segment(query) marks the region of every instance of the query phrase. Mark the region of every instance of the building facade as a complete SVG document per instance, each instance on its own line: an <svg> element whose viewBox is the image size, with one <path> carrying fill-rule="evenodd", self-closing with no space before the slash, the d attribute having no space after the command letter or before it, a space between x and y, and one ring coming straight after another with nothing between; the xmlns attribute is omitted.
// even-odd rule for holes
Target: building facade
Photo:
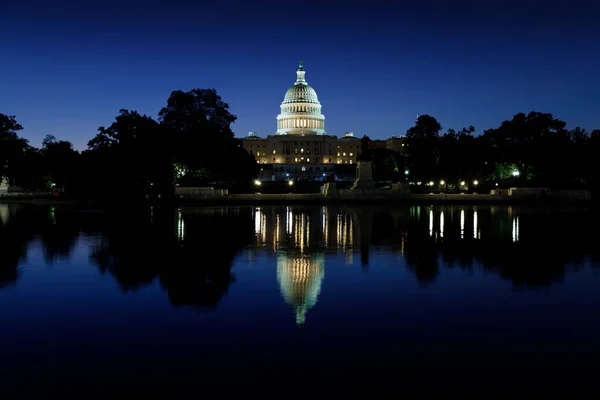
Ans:
<svg viewBox="0 0 600 400"><path fill-rule="evenodd" d="M336 176L336 165L355 165L361 150L361 140L349 132L340 138L327 134L325 127L325 117L322 113L322 108L316 92L306 81L302 60L298 66L296 82L288 89L280 106L280 113L277 117L277 132L262 139L254 132L250 132L246 138L242 139L243 148L256 158L258 164L264 165L260 179L264 181L291 180L325 180L332 175ZM384 148L390 148L389 140L381 141ZM395 148L400 144L394 142Z"/></svg>

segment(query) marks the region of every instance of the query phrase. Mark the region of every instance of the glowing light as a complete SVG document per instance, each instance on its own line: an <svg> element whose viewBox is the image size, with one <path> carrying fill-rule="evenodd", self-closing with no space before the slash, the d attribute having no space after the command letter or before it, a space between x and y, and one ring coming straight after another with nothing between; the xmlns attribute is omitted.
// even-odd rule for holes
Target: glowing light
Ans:
<svg viewBox="0 0 600 400"><path fill-rule="evenodd" d="M465 186L466 185L465 181L461 181L460 184L461 186Z"/></svg>
<svg viewBox="0 0 600 400"><path fill-rule="evenodd" d="M182 216L181 210L178 210L177 215L177 236L180 241L183 241L185 237L185 223Z"/></svg>
<svg viewBox="0 0 600 400"><path fill-rule="evenodd" d="M260 208L256 208L255 213L255 234L258 235L260 234L261 226L261 217L262 213Z"/></svg>
<svg viewBox="0 0 600 400"><path fill-rule="evenodd" d="M409 175L409 170L408 169L404 171L405 176L406 175Z"/></svg>
<svg viewBox="0 0 600 400"><path fill-rule="evenodd" d="M518 242L519 240L519 217L517 216L516 215L513 219L513 223L512 236L513 242Z"/></svg>
<svg viewBox="0 0 600 400"><path fill-rule="evenodd" d="M290 186L294 185L294 181L293 180L289 180L288 183L289 187Z"/></svg>
<svg viewBox="0 0 600 400"><path fill-rule="evenodd" d="M257 180L254 181L254 183L256 186L260 186L261 185L261 181L257 179Z"/></svg>
<svg viewBox="0 0 600 400"><path fill-rule="evenodd" d="M473 235L474 239L477 239L478 237L477 233L478 225L478 216L477 211L474 211L473 218L473 226L474 224L473 231Z"/></svg>
<svg viewBox="0 0 600 400"><path fill-rule="evenodd" d="M431 180L429 183L429 186L433 186L434 184L433 180L432 182Z"/></svg>
<svg viewBox="0 0 600 400"><path fill-rule="evenodd" d="M433 231L434 219L434 215L433 210L430 210L429 221L429 232L430 236L433 236Z"/></svg>
<svg viewBox="0 0 600 400"><path fill-rule="evenodd" d="M292 225L292 221L293 215L291 210L290 207L287 207L286 212L286 233L289 235L291 235L293 226Z"/></svg>
<svg viewBox="0 0 600 400"><path fill-rule="evenodd" d="M512 174L514 177L518 177L520 174L521 173L517 170L516 170L512 172Z"/></svg>
<svg viewBox="0 0 600 400"><path fill-rule="evenodd" d="M444 213L445 212L441 211L440 216L440 237L443 237L444 231Z"/></svg>
<svg viewBox="0 0 600 400"><path fill-rule="evenodd" d="M465 217L465 211L463 210L461 210L460 215L460 225L461 239L464 238Z"/></svg>
<svg viewBox="0 0 600 400"><path fill-rule="evenodd" d="M440 185L444 185L445 183L444 179L443 181L442 179L440 182Z"/></svg>
<svg viewBox="0 0 600 400"><path fill-rule="evenodd" d="M476 186L480 183L476 180L474 180L473 184Z"/></svg>

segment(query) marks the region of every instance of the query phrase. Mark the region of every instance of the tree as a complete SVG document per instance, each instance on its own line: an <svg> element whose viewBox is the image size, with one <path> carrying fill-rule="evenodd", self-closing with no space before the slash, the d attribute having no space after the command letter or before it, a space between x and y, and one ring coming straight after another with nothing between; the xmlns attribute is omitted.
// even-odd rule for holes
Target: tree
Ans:
<svg viewBox="0 0 600 400"><path fill-rule="evenodd" d="M18 137L18 132L24 128L16 121L15 116L11 116L0 113L0 180L5 179L12 183L18 175L18 170L14 164L19 162L23 158L28 147L28 140Z"/></svg>
<svg viewBox="0 0 600 400"><path fill-rule="evenodd" d="M439 133L442 128L438 121L434 117L427 115L422 115L417 118L415 125L407 130L405 144L409 147L407 148L409 169L411 174L415 180L425 180L429 179L437 173Z"/></svg>
<svg viewBox="0 0 600 400"><path fill-rule="evenodd" d="M238 117L230 113L228 104L224 102L214 89L194 89L187 92L179 90L172 92L167 102L167 106L161 109L159 113L159 122L165 126L172 143L173 158L181 173L179 177L180 184L191 185L215 181L222 181L242 179L249 180L255 176L257 168L255 159L243 156L231 130L231 125Z"/></svg>
<svg viewBox="0 0 600 400"><path fill-rule="evenodd" d="M550 113L531 112L526 115L522 113L517 114L509 121L504 121L499 128L485 131L484 136L489 142L492 148L494 163L515 164L518 168L519 172L522 177L535 180L537 184L549 184L570 179L565 175L566 169L564 163L560 161L571 143L565 122L555 118Z"/></svg>
<svg viewBox="0 0 600 400"><path fill-rule="evenodd" d="M459 184L464 181L469 182L480 179L482 175L486 174L485 170L487 165L488 153L485 142L479 137L474 136L475 129L472 125L467 128L463 127L458 133L453 129L449 129L441 138L439 142L439 170L445 180Z"/></svg>
<svg viewBox="0 0 600 400"><path fill-rule="evenodd" d="M387 181L398 182L406 179L406 175L404 173L404 159L399 153L390 149L385 149L373 149L371 152L371 161L373 161L374 167L374 179L381 181Z"/></svg>
<svg viewBox="0 0 600 400"><path fill-rule="evenodd" d="M141 115L136 111L122 110L109 127L99 127L97 136L88 142L88 150L85 155L86 163L96 185L105 185L105 190L116 189L125 194L137 195L146 193L156 187L159 190L166 187L172 187L173 173L172 154L172 143L167 133L159 123L146 115Z"/></svg>
<svg viewBox="0 0 600 400"><path fill-rule="evenodd" d="M43 159L43 170L48 178L50 188L56 188L63 192L67 192L67 188L71 185L75 171L77 171L77 165L79 153L73 149L72 143L65 141L59 141L52 135L46 135L42 142L41 152Z"/></svg>

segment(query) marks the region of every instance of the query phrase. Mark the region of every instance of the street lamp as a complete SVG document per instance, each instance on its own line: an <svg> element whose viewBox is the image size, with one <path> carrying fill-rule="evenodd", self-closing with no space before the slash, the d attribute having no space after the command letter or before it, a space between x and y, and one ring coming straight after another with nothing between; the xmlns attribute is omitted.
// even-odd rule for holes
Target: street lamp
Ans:
<svg viewBox="0 0 600 400"><path fill-rule="evenodd" d="M475 179L473 183L476 187L477 186L479 182L476 180Z"/></svg>
<svg viewBox="0 0 600 400"><path fill-rule="evenodd" d="M288 183L289 186L291 186L295 183L294 182L293 180L289 180Z"/></svg>
<svg viewBox="0 0 600 400"><path fill-rule="evenodd" d="M442 179L440 182L440 185L444 185L445 183L444 179L443 181Z"/></svg>
<svg viewBox="0 0 600 400"><path fill-rule="evenodd" d="M512 174L514 177L518 177L520 174L521 173L517 170L516 170L512 172Z"/></svg>
<svg viewBox="0 0 600 400"><path fill-rule="evenodd" d="M256 186L260 186L261 185L261 181L257 179L254 181L254 183Z"/></svg>
<svg viewBox="0 0 600 400"><path fill-rule="evenodd" d="M404 172L405 175L409 175L409 171L407 168Z"/></svg>
<svg viewBox="0 0 600 400"><path fill-rule="evenodd" d="M460 184L461 186L465 186L466 185L465 181L461 181Z"/></svg>

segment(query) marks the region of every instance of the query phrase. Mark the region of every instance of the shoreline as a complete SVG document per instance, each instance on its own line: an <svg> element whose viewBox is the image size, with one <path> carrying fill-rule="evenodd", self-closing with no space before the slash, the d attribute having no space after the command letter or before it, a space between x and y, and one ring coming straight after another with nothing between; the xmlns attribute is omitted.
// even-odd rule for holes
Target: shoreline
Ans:
<svg viewBox="0 0 600 400"><path fill-rule="evenodd" d="M398 205L431 205L435 204L456 205L486 204L493 205L563 205L570 206L575 205L588 206L593 205L593 201L589 199L557 198L547 198L543 199L533 198L513 198L506 196L497 196L484 194L463 196L438 194L430 195L412 195L402 198L375 198L362 197L341 199L337 198L326 198L320 195L306 195L288 194L286 195L252 195L240 197L191 199L155 200L113 199L89 199L38 197L0 197L0 204L21 204L59 206L98 207L133 207L166 206L204 207L225 206L280 205L353 205L357 206Z"/></svg>

